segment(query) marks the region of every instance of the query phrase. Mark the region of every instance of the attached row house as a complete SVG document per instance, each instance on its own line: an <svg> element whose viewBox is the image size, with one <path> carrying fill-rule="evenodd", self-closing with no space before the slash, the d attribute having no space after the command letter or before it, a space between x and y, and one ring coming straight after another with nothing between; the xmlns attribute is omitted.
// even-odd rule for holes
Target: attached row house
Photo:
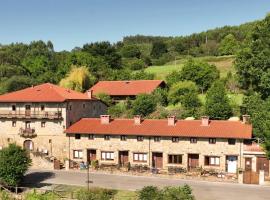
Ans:
<svg viewBox="0 0 270 200"><path fill-rule="evenodd" d="M63 88L49 83L45 83L40 85L9 93L0 96L0 148L14 142L32 151L40 152L61 159L66 158L68 153L68 141L64 131L71 125L84 117L97 117L101 114L105 114L107 107L103 102L92 97L90 92L85 94L68 89Z"/></svg>
<svg viewBox="0 0 270 200"><path fill-rule="evenodd" d="M89 162L93 160L98 160L100 164L115 164L124 165L129 162L131 166L138 165L145 165L151 168L167 169L170 167L181 167L190 170L201 167L231 173L236 173L238 168L244 168L244 140L252 138L252 127L247 121L247 115L243 121L211 120L206 116L199 120L177 120L174 116L167 119L143 119L137 115L132 119L111 119L109 115L101 115L100 118L83 118L68 128L65 132L69 138L69 156L70 160Z"/></svg>

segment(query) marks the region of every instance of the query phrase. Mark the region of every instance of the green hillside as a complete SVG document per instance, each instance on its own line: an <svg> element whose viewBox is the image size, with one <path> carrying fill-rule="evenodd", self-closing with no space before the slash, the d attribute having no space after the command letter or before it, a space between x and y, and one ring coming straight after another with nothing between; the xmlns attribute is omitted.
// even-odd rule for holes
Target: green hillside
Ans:
<svg viewBox="0 0 270 200"><path fill-rule="evenodd" d="M199 60L207 62L210 64L214 64L219 69L221 77L225 77L228 72L230 71L234 73L233 62L235 58L234 56L205 56L207 57L202 57L194 58L195 60ZM160 79L165 80L165 77L170 73L174 71L179 71L187 60L189 58L183 58L175 61L169 62L164 65L160 66L152 66L148 67L145 71L149 73L153 73L155 75L155 79Z"/></svg>

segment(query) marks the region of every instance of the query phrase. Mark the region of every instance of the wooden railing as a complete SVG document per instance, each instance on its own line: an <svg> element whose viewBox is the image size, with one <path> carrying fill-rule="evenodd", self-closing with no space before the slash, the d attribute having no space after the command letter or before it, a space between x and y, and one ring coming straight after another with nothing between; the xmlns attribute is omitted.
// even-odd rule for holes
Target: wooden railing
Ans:
<svg viewBox="0 0 270 200"><path fill-rule="evenodd" d="M16 111L0 110L0 118L29 118L46 119L61 119L62 117L62 112L60 111Z"/></svg>

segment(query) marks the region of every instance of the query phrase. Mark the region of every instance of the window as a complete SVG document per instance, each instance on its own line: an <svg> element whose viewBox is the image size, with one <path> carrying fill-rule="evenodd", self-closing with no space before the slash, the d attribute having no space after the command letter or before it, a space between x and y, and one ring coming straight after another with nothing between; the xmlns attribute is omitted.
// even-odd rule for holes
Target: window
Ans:
<svg viewBox="0 0 270 200"><path fill-rule="evenodd" d="M83 108L85 108L85 103L82 104Z"/></svg>
<svg viewBox="0 0 270 200"><path fill-rule="evenodd" d="M231 145L235 145L236 143L236 139L228 139L228 144Z"/></svg>
<svg viewBox="0 0 270 200"><path fill-rule="evenodd" d="M49 139L49 144L53 143L52 142L52 139Z"/></svg>
<svg viewBox="0 0 270 200"><path fill-rule="evenodd" d="M120 138L121 141L126 141L127 140L127 136L125 135L121 135Z"/></svg>
<svg viewBox="0 0 270 200"><path fill-rule="evenodd" d="M144 137L142 136L137 136L137 141L143 141L144 139Z"/></svg>
<svg viewBox="0 0 270 200"><path fill-rule="evenodd" d="M12 121L12 127L16 127L16 121Z"/></svg>
<svg viewBox="0 0 270 200"><path fill-rule="evenodd" d="M172 142L176 143L179 142L179 137L172 137Z"/></svg>
<svg viewBox="0 0 270 200"><path fill-rule="evenodd" d="M219 166L220 164L220 157L214 156L205 156L205 165L208 166Z"/></svg>
<svg viewBox="0 0 270 200"><path fill-rule="evenodd" d="M12 105L12 111L16 111L16 105Z"/></svg>
<svg viewBox="0 0 270 200"><path fill-rule="evenodd" d="M75 139L77 140L81 139L81 135L79 134L75 134Z"/></svg>
<svg viewBox="0 0 270 200"><path fill-rule="evenodd" d="M45 106L43 105L41 105L41 109L40 107L41 111L43 111L45 110Z"/></svg>
<svg viewBox="0 0 270 200"><path fill-rule="evenodd" d="M155 143L156 142L160 142L161 138L162 137L156 136L154 138Z"/></svg>
<svg viewBox="0 0 270 200"><path fill-rule="evenodd" d="M110 135L104 135L104 140L110 140Z"/></svg>
<svg viewBox="0 0 270 200"><path fill-rule="evenodd" d="M209 144L216 144L216 138L209 138Z"/></svg>
<svg viewBox="0 0 270 200"><path fill-rule="evenodd" d="M89 134L88 137L89 140L94 140L94 134Z"/></svg>
<svg viewBox="0 0 270 200"><path fill-rule="evenodd" d="M75 150L74 149L73 154L74 159L82 159L83 157L83 151L81 150Z"/></svg>
<svg viewBox="0 0 270 200"><path fill-rule="evenodd" d="M197 143L197 138L190 138L190 143Z"/></svg>
<svg viewBox="0 0 270 200"><path fill-rule="evenodd" d="M182 155L178 154L174 155L168 155L168 163L171 164L182 164Z"/></svg>
<svg viewBox="0 0 270 200"><path fill-rule="evenodd" d="M72 105L69 105L69 110L72 110Z"/></svg>
<svg viewBox="0 0 270 200"><path fill-rule="evenodd" d="M114 152L101 152L101 159L104 160L114 160Z"/></svg>
<svg viewBox="0 0 270 200"><path fill-rule="evenodd" d="M41 127L45 127L45 122L41 122Z"/></svg>
<svg viewBox="0 0 270 200"><path fill-rule="evenodd" d="M142 162L147 162L147 153L133 153L133 161Z"/></svg>

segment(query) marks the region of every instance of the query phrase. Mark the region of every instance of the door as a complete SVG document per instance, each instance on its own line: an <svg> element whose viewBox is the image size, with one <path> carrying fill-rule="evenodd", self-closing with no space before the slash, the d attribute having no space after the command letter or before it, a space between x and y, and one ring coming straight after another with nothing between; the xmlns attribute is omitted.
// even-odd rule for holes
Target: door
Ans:
<svg viewBox="0 0 270 200"><path fill-rule="evenodd" d="M188 168L189 170L196 169L198 166L199 168L199 154L188 154Z"/></svg>
<svg viewBox="0 0 270 200"><path fill-rule="evenodd" d="M30 121L26 121L25 124L25 129L27 130L31 128L30 126L31 122Z"/></svg>
<svg viewBox="0 0 270 200"><path fill-rule="evenodd" d="M163 166L163 154L161 153L153 152L152 155L152 167L155 168L162 168Z"/></svg>
<svg viewBox="0 0 270 200"><path fill-rule="evenodd" d="M35 148L34 147L32 140L25 140L23 145L24 149L31 151Z"/></svg>
<svg viewBox="0 0 270 200"><path fill-rule="evenodd" d="M25 105L25 114L26 116L30 116L31 114L31 106L29 105Z"/></svg>
<svg viewBox="0 0 270 200"><path fill-rule="evenodd" d="M237 156L227 156L227 172L230 173L236 173L237 171Z"/></svg>
<svg viewBox="0 0 270 200"><path fill-rule="evenodd" d="M265 157L257 157L257 170L255 170L259 173L260 170L264 170L265 176L268 176L269 174L269 160Z"/></svg>
<svg viewBox="0 0 270 200"><path fill-rule="evenodd" d="M252 171L252 158L245 158L245 171Z"/></svg>
<svg viewBox="0 0 270 200"><path fill-rule="evenodd" d="M119 151L119 165L122 166L123 166L129 162L128 155L128 151Z"/></svg>
<svg viewBox="0 0 270 200"><path fill-rule="evenodd" d="M87 159L88 163L92 163L90 162L96 160L96 150L94 149L88 149L87 152Z"/></svg>

